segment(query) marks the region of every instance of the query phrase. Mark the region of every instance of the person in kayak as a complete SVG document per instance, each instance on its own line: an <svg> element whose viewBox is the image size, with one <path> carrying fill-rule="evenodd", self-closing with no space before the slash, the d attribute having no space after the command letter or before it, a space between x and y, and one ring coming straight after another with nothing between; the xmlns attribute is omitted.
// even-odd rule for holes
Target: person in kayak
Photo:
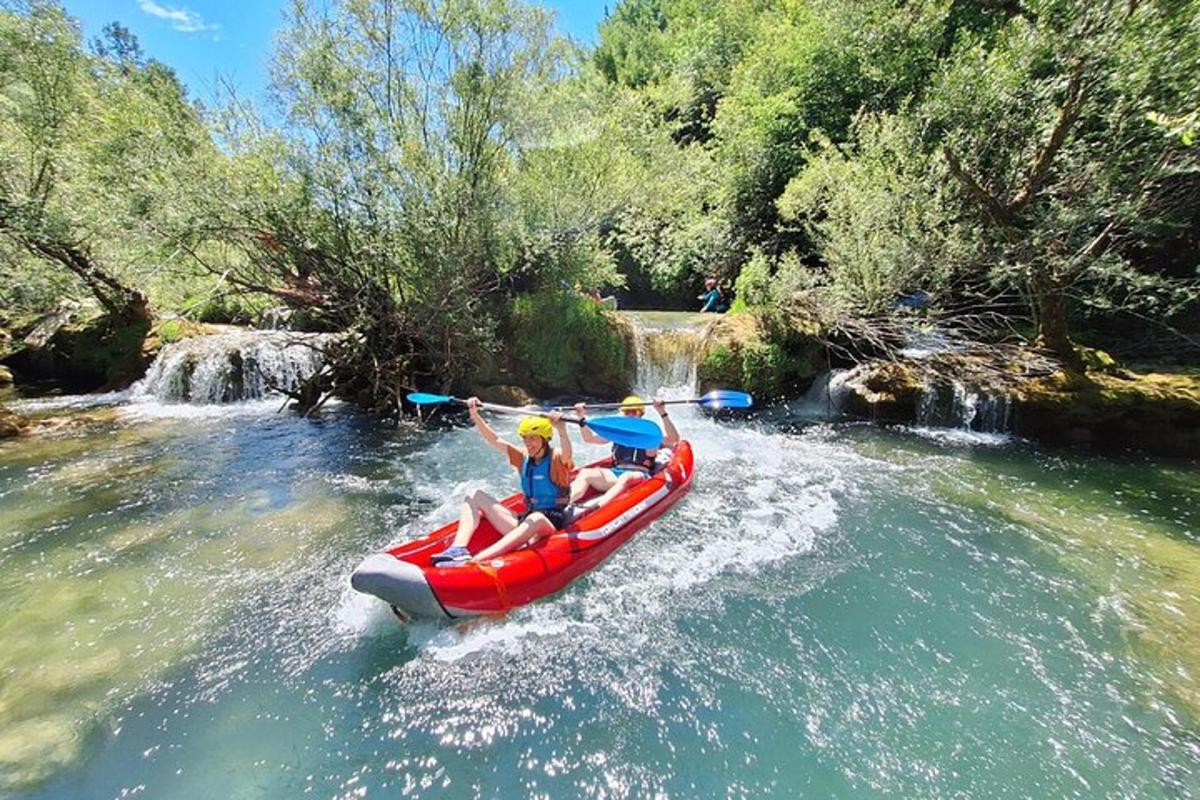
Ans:
<svg viewBox="0 0 1200 800"><path fill-rule="evenodd" d="M521 489L525 496L526 511L519 517L487 493L477 490L468 495L461 506L458 528L450 547L432 557L434 565L451 566L489 559L516 549L564 526L572 466L572 447L560 412L552 411L546 417L526 416L521 418L517 430L523 441L524 449L502 440L480 415L478 398L470 398L467 402L471 420L487 443L505 455L510 463L520 474ZM467 547L482 518L486 518L500 535L500 539L472 556ZM559 433L560 449L551 448L554 431Z"/></svg>
<svg viewBox="0 0 1200 800"><path fill-rule="evenodd" d="M604 493L595 505L599 507L610 501L623 490L648 478L654 469L657 450L643 450L613 443L612 447L613 463L612 468L590 467L580 470L570 488L569 502L575 503L582 499L591 488ZM660 417L664 433L663 442L667 447L674 447L681 439L668 414L663 400L657 399L651 402ZM621 402L622 415L642 417L645 412L645 401L637 395L630 395ZM585 425L582 429L582 436L585 442L593 444L604 444L609 442L595 433ZM575 405L576 414L582 419L586 418L586 404L579 403Z"/></svg>

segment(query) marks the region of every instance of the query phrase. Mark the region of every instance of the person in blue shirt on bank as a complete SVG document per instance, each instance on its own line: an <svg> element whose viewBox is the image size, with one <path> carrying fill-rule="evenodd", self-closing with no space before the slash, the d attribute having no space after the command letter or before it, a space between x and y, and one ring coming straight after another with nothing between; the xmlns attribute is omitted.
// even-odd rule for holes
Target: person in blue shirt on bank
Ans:
<svg viewBox="0 0 1200 800"><path fill-rule="evenodd" d="M704 302L701 311L703 313L707 312L724 313L727 309L722 292L718 286L716 278L708 278L705 282L705 293L696 298Z"/></svg>
<svg viewBox="0 0 1200 800"><path fill-rule="evenodd" d="M612 447L613 463L612 468L588 467L580 470L570 487L569 499L571 503L579 502L591 489L604 493L595 505L599 507L610 501L626 488L644 480L653 472L658 450L643 450L613 443ZM673 448L680 441L680 437L667 412L664 401L656 399L652 403L661 419L664 434L663 445ZM645 412L645 401L637 395L630 395L621 402L622 415L641 417ZM582 426L582 437L585 442L593 444L608 444L607 440L594 433L589 427ZM578 418L586 418L586 404L578 403L575 408Z"/></svg>

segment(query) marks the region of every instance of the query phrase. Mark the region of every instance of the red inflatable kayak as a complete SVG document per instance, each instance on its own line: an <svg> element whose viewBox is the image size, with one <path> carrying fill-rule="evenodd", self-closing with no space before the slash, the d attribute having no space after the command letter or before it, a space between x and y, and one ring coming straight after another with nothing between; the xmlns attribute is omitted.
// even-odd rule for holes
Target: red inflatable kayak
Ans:
<svg viewBox="0 0 1200 800"><path fill-rule="evenodd" d="M430 557L448 547L458 523L447 524L425 537L368 557L354 572L350 582L357 591L373 595L392 605L402 616L440 619L502 613L555 592L597 565L641 529L660 516L690 490L693 473L693 455L690 445L683 441L672 451L670 460L650 478L628 489L609 503L575 518L567 528L528 546L484 562L452 567L433 567ZM469 546L475 553L500 538L484 518ZM514 494L502 502L517 514L524 510L522 494ZM594 464L607 467L610 459Z"/></svg>

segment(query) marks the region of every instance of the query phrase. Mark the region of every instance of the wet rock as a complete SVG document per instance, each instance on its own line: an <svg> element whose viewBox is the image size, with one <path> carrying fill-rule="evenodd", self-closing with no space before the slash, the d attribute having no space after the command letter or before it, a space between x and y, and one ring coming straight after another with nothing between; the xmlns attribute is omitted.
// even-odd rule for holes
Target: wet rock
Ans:
<svg viewBox="0 0 1200 800"><path fill-rule="evenodd" d="M880 422L895 423L908 423L916 420L920 402L925 390L925 383L920 373L913 367L904 363L886 362L868 362L852 369L841 382L842 408L846 413Z"/></svg>
<svg viewBox="0 0 1200 800"><path fill-rule="evenodd" d="M7 366L0 365L0 388L6 388L12 386L14 382L13 374Z"/></svg>
<svg viewBox="0 0 1200 800"><path fill-rule="evenodd" d="M28 419L5 408L0 407L0 439L14 437L20 435L28 428L30 423Z"/></svg>

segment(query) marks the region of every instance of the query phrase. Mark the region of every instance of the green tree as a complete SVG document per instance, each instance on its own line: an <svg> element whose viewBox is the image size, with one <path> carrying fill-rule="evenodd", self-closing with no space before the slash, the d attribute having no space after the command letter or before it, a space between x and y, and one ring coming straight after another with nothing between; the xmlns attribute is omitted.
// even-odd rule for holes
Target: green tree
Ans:
<svg viewBox="0 0 1200 800"><path fill-rule="evenodd" d="M576 100L559 85L572 77L573 50L553 36L546 12L505 0L385 0L366 2L347 0L320 10L296 1L272 64L273 84L286 125L275 131L243 116L229 132L233 160L223 180L232 190L214 197L187 248L238 286L280 297L326 327L351 332L339 357L341 388L383 411L397 409L405 387L429 378L451 383L467 379L488 352L497 350L497 326L507 307L506 293L581 283L589 286L617 278L600 249L595 229L607 200L598 193L610 157L586 121L554 120Z"/></svg>
<svg viewBox="0 0 1200 800"><path fill-rule="evenodd" d="M1200 73L1200 8L1194 2L1084 3L1053 1L1028 3L1030 14L1012 20L994 49L975 47L962 51L947 69L925 110L941 143L940 153L959 190L963 209L974 210L995 280L1020 288L1029 299L1041 343L1069 363L1078 363L1068 328L1071 303L1108 309L1117 304L1163 316L1194 296L1184 287L1166 280L1140 258L1141 243L1182 229L1200 206L1200 161L1195 150L1153 128L1151 114L1182 115L1194 108Z"/></svg>
<svg viewBox="0 0 1200 800"><path fill-rule="evenodd" d="M73 275L107 311L118 317L146 319L155 275L163 276L167 243L157 229L171 215L180 215L179 204L193 184L188 181L197 159L216 157L208 133L173 73L159 62L145 62L135 39L120 26L110 26L98 57L83 52L77 26L56 3L37 1L16 4L0 14L0 193L0 232L24 257L9 264L15 274L45 264Z"/></svg>

